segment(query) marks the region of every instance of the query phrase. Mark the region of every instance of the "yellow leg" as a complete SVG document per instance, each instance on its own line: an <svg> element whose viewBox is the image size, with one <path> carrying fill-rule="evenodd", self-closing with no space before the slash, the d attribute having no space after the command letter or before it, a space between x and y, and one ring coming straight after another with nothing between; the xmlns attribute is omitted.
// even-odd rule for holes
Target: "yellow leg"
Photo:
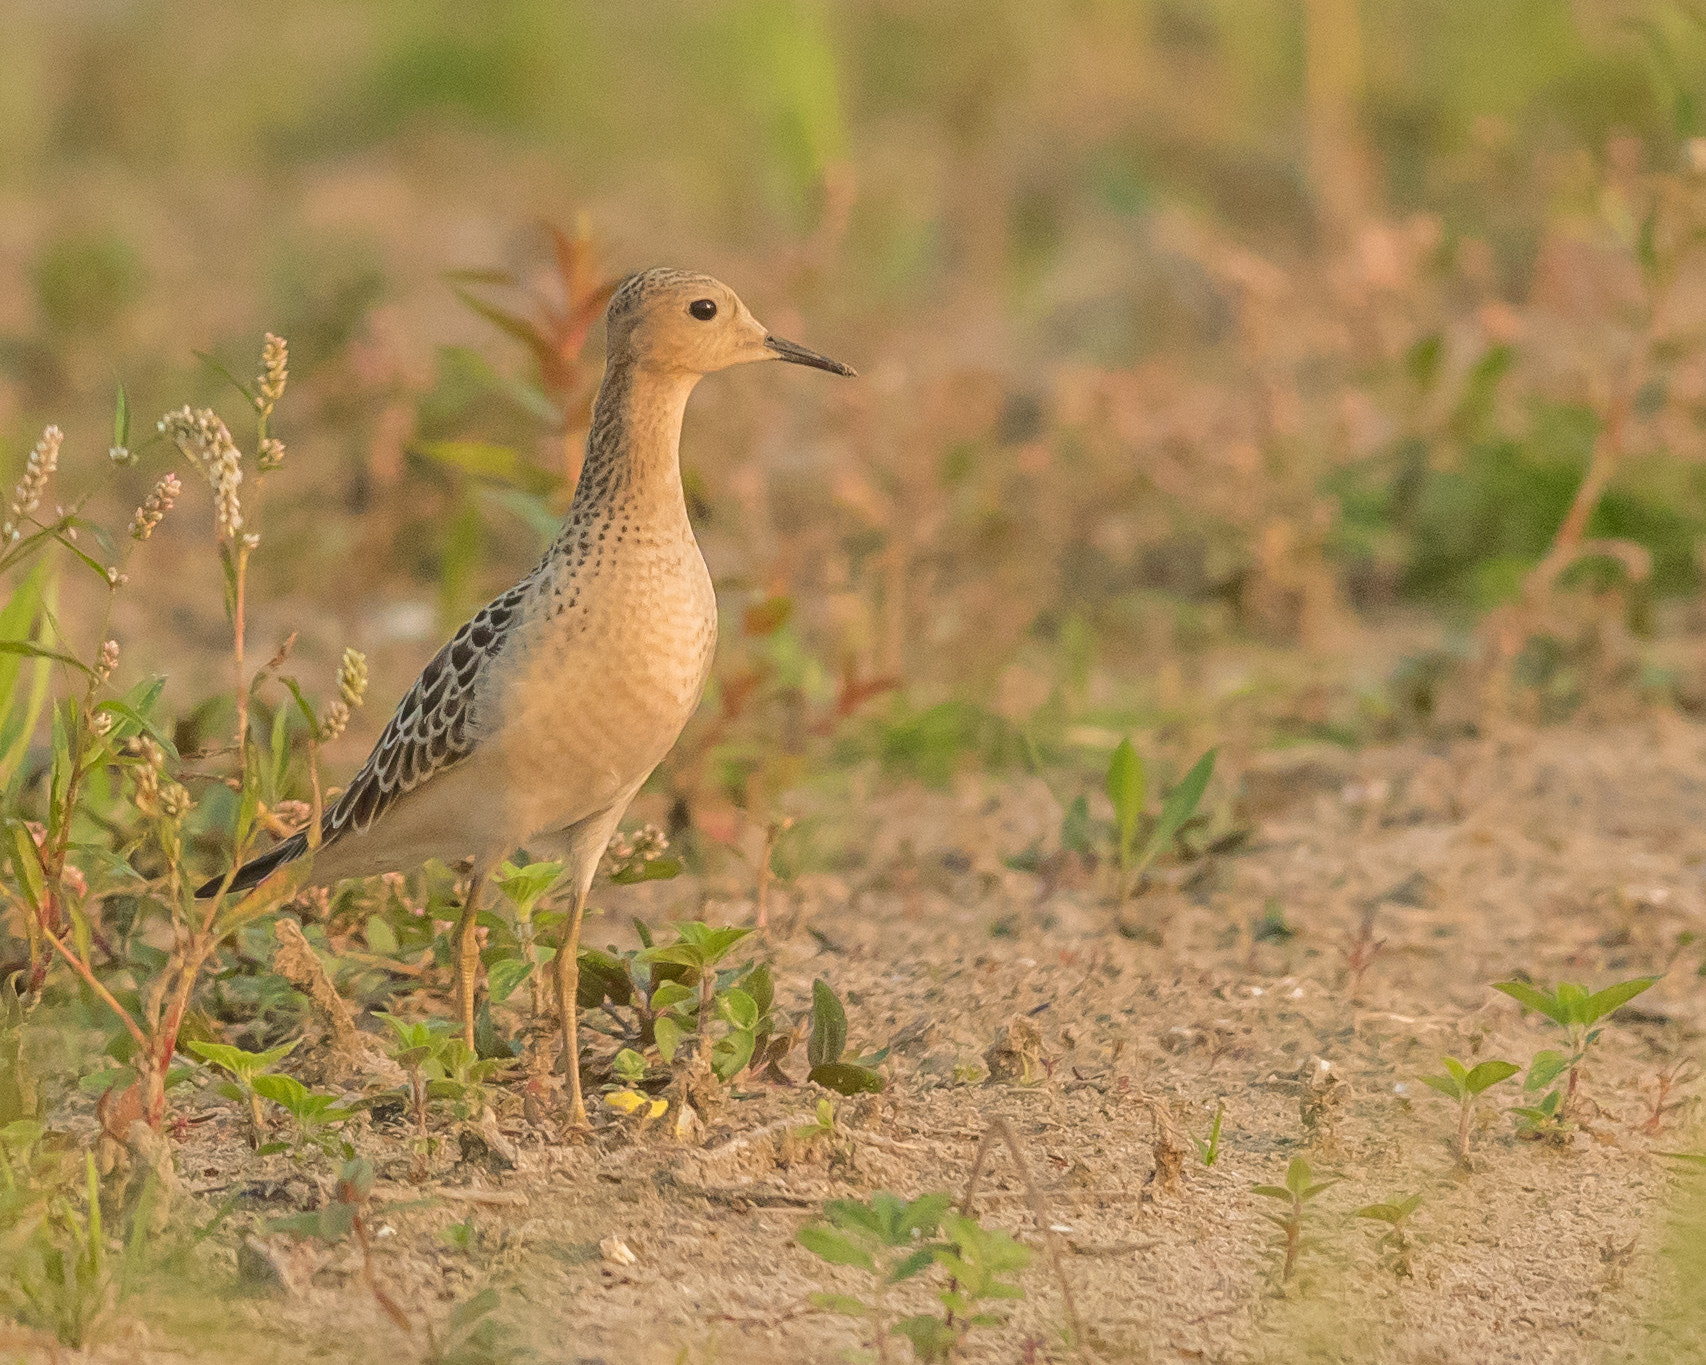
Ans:
<svg viewBox="0 0 1706 1365"><path fill-rule="evenodd" d="M484 877L483 871L477 868L470 874L471 878L458 927L459 971L459 1001L463 1025L464 1042L471 1052L475 1051L475 996L479 964L479 951L476 933L479 896Z"/></svg>
<svg viewBox="0 0 1706 1365"><path fill-rule="evenodd" d="M578 895L560 936L553 965L570 1099L570 1126L579 1129L590 1128L584 1103L578 1064L578 953L585 903L585 893Z"/></svg>

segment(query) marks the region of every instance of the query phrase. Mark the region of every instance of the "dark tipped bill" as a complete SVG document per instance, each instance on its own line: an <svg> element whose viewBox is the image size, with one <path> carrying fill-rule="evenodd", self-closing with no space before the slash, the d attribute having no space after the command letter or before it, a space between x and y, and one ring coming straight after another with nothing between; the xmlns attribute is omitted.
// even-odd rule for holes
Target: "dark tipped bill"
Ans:
<svg viewBox="0 0 1706 1365"><path fill-rule="evenodd" d="M845 377L857 377L857 372L849 366L789 341L770 335L765 338L764 345L786 361L823 370Z"/></svg>

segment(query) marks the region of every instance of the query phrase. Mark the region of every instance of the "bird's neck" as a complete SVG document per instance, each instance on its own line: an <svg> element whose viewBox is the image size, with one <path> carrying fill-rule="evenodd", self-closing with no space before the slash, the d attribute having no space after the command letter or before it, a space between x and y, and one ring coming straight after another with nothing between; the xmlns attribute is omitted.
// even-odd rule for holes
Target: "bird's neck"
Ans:
<svg viewBox="0 0 1706 1365"><path fill-rule="evenodd" d="M659 519L678 515L685 525L686 513L680 467L679 444L686 403L700 375L656 371L623 359L609 363L594 406L585 460L569 514L570 522L617 507L635 507L642 516Z"/></svg>

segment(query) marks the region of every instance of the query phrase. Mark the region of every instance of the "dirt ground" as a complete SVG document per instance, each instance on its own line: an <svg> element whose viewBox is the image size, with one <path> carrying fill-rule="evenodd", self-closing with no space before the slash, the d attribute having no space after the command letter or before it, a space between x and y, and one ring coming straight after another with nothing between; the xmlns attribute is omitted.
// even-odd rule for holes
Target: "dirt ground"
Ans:
<svg viewBox="0 0 1706 1365"><path fill-rule="evenodd" d="M421 1323L487 1284L503 1291L502 1317L537 1358L555 1363L840 1361L861 1347L856 1323L813 1310L811 1291L858 1286L796 1245L794 1232L830 1198L964 1188L978 1141L995 1117L1010 1120L1044 1191L1093 1358L1108 1361L1650 1362L1706 1360L1706 1313L1682 1262L1665 1254L1699 1189L1653 1153L1701 1145L1686 1107L1646 1135L1659 1071L1699 1049L1706 1005L1699 936L1706 939L1706 729L1661 713L1621 729L1519 731L1498 739L1270 754L1240 779L1250 840L1166 879L1116 918L1091 886L1009 870L1002 859L1058 831L1059 809L1040 782L967 779L952 792L893 792L840 812L870 852L860 876L802 878L772 931L780 1003L803 1011L814 975L831 977L846 1001L854 1047L892 1047L885 1095L838 1102L843 1137L802 1150L780 1130L809 1120L819 1091L753 1086L710 1114L698 1149L613 1124L582 1144L555 1145L514 1110L502 1122L521 1149L519 1170L473 1171L448 1144L424 1189L398 1183L383 1163L375 1264L382 1284ZM93 1354L103 1360L412 1361L427 1348L388 1321L362 1283L353 1249L292 1250L277 1244L292 1289L161 1306L151 1327L122 1333ZM1599 985L1647 972L1667 975L1605 1030L1585 1081L1584 1121L1567 1146L1517 1140L1507 1115L1521 1081L1491 1092L1470 1173L1455 1169L1453 1108L1416 1081L1446 1053L1524 1062L1555 1039L1487 984L1516 972ZM209 1200L239 1192L235 1226L319 1204L330 1178L281 1155L256 1160L225 1121L203 1125L180 1152L185 1181ZM1035 1257L1008 1325L972 1334L969 1361L1065 1360L1062 1298L1045 1256ZM1284 1293L1257 1183L1278 1181L1296 1154L1341 1180L1312 1205L1316 1244ZM1360 1205L1420 1193L1409 1278L1382 1266ZM1015 1167L996 1155L976 1206L981 1216L1041 1246ZM678 881L609 894L596 943L634 907L657 920L698 907ZM985 1058L1002 1028L1035 1073L1034 1084L988 1082ZM1381 949L1353 997L1344 950L1370 905ZM1226 1105L1220 1159L1206 1168L1191 1147ZM473 1248L453 1251L438 1233L473 1213ZM1171 1132L1184 1157L1175 1181L1156 1169ZM613 1236L634 1253L624 1266L599 1250ZM216 1254L209 1275L235 1281L228 1253ZM711 904L708 917L738 918L748 907Z"/></svg>

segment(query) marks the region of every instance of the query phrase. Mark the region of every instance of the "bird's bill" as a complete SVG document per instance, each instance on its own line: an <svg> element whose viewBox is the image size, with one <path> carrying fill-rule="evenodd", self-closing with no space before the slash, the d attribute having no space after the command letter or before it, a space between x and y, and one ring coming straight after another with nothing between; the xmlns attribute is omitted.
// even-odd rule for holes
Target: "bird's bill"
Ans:
<svg viewBox="0 0 1706 1365"><path fill-rule="evenodd" d="M852 367L792 342L767 334L763 344L779 358L788 362L816 368L845 377L857 377L857 373Z"/></svg>

